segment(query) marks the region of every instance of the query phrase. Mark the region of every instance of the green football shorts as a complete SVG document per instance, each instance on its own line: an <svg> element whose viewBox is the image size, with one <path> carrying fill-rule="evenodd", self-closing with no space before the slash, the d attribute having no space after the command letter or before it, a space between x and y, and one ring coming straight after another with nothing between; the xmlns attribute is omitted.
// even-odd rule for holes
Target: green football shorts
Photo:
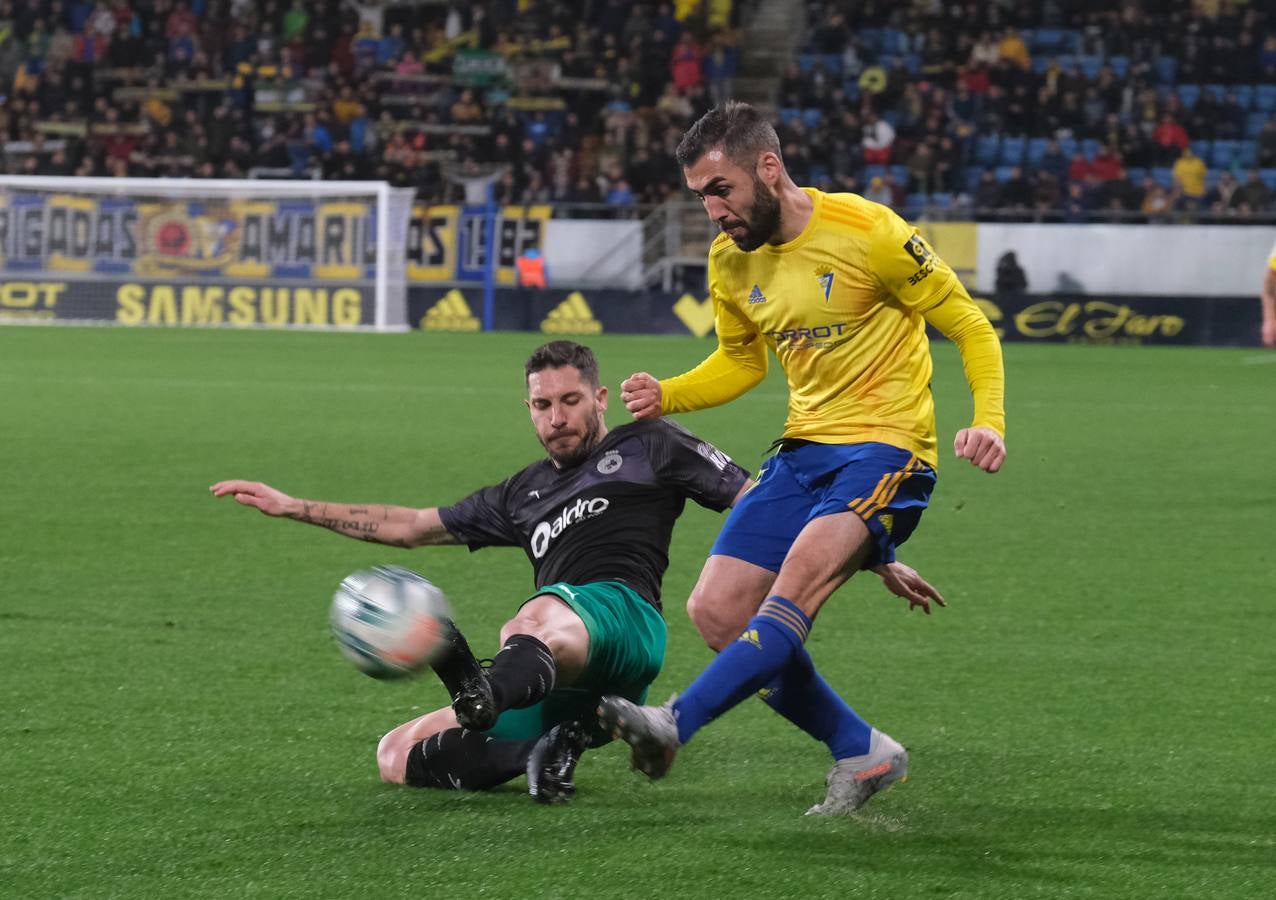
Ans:
<svg viewBox="0 0 1276 900"><path fill-rule="evenodd" d="M553 689L543 700L529 707L504 711L487 735L503 740L525 740L537 737L562 721L580 720L590 732L592 746L599 746L611 739L597 727L595 711L602 694L618 695L640 704L645 701L648 687L663 666L668 629L660 613L630 587L618 582L597 582L581 585L558 583L542 587L532 597L550 593L564 601L580 616L590 637L586 668L572 686Z"/></svg>

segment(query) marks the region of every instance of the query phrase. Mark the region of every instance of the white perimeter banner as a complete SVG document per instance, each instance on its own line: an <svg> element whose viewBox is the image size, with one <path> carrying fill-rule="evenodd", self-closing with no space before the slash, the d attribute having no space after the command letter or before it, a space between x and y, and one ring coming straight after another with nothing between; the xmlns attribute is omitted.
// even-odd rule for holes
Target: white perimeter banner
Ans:
<svg viewBox="0 0 1276 900"><path fill-rule="evenodd" d="M1013 250L1028 279L1028 291L1035 294L1053 293L1119 295L1224 296L1258 295L1276 235L1276 228L1257 226L1088 225L1074 224L1003 224L978 223L976 291L987 293L994 292L998 259L1005 253Z"/></svg>
<svg viewBox="0 0 1276 900"><path fill-rule="evenodd" d="M553 219L546 222L543 249L550 284L581 286L591 285L633 289L641 287L642 273L642 223L636 220L615 221Z"/></svg>

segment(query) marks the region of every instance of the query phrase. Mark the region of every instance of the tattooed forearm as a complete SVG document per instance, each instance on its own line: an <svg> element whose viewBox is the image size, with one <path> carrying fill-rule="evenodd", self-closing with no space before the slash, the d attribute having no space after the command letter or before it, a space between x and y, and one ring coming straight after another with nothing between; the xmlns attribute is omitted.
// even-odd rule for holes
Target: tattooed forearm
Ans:
<svg viewBox="0 0 1276 900"><path fill-rule="evenodd" d="M406 549L410 549L423 543L441 543L450 541L430 540L426 541L414 540L413 523L417 511L408 508L385 505L350 505L300 500L300 510L291 516L298 521L323 527L348 537ZM440 525L438 531L446 533Z"/></svg>
<svg viewBox="0 0 1276 900"><path fill-rule="evenodd" d="M314 520L314 524L355 537L359 537L369 540L376 540L375 535L379 528L379 523L364 520L335 518L319 518Z"/></svg>

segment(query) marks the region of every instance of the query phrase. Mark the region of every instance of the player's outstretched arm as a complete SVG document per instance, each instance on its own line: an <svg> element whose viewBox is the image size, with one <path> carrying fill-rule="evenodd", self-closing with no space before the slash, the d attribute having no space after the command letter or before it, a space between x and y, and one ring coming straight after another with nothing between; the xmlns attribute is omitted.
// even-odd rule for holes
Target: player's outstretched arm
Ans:
<svg viewBox="0 0 1276 900"><path fill-rule="evenodd" d="M215 497L232 496L238 503L255 508L268 515L320 526L349 537L404 548L457 543L456 539L446 530L436 507L418 509L400 506L345 504L294 498L266 484L241 480L227 480L211 485L210 490Z"/></svg>
<svg viewBox="0 0 1276 900"><path fill-rule="evenodd" d="M931 612L930 605L932 601L942 607L947 604L936 588L931 585L915 570L900 562L896 561L875 567L873 571L881 577L884 585L890 592L908 601L909 612L915 607L920 607L928 616Z"/></svg>

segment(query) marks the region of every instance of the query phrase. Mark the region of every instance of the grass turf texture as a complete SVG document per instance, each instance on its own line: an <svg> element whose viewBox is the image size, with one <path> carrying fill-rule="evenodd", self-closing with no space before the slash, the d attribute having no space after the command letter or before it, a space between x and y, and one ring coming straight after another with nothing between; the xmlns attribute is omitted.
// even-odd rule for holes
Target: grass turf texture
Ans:
<svg viewBox="0 0 1276 900"><path fill-rule="evenodd" d="M935 503L902 555L944 590L951 606L926 619L887 595L872 576L857 577L822 613L809 644L822 671L865 715L911 748L913 778L848 821L801 817L823 794L826 752L753 700L703 731L656 786L627 771L627 751L616 744L585 756L574 805L542 809L525 798L522 780L489 795L397 789L377 782L373 754L378 737L396 723L446 702L434 679L378 684L341 660L326 631L327 600L342 575L379 561L409 565L446 587L478 652L496 650L496 630L530 588L529 566L518 551L394 550L275 520L207 495L206 485L229 476L262 479L305 498L435 505L505 476L541 453L522 406L522 362L538 335L350 335L221 331L0 328L4 515L0 521L0 707L0 894L13 897L454 896L1269 897L1276 886L1276 790L1270 752L1276 708L1272 459L1276 368L1254 351L1008 345L1010 465L994 478L945 457ZM665 585L671 652L654 697L684 685L709 659L682 607L721 520L693 506L679 524ZM732 405L682 419L752 469L783 421L784 387L774 368L769 382ZM697 361L712 345L688 339L593 337L609 386L636 368L671 374ZM969 400L954 349L935 346L941 448L969 416ZM627 420L616 399L611 425Z"/></svg>

